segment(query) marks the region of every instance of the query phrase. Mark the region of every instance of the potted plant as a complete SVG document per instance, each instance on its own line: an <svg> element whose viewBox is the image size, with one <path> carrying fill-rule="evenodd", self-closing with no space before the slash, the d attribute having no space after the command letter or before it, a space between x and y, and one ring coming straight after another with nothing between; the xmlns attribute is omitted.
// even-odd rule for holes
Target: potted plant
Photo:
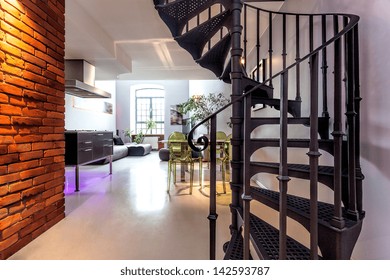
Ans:
<svg viewBox="0 0 390 280"><path fill-rule="evenodd" d="M229 103L229 100L221 93L216 94L210 93L207 95L195 95L190 98L185 102L178 105L181 114L185 114L190 113L190 121L192 126L198 122L201 121L224 106ZM205 125L207 130L207 134L209 134L209 122L206 122Z"/></svg>
<svg viewBox="0 0 390 280"><path fill-rule="evenodd" d="M142 143L143 143L145 136L148 132L150 130L155 128L156 126L156 124L154 120L152 119L148 119L146 123L146 129L144 133L141 129L136 135L135 135L133 139L135 143L139 144ZM126 129L125 133L126 137L127 135L131 137L131 133L133 132L128 129Z"/></svg>

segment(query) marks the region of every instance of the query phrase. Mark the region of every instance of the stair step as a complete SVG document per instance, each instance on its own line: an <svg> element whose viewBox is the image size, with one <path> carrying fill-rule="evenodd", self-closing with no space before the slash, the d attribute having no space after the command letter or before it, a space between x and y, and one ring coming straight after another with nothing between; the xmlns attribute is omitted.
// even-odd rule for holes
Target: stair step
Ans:
<svg viewBox="0 0 390 280"><path fill-rule="evenodd" d="M354 247L361 231L364 215L357 221L349 218L345 208L342 209L343 216L345 224L344 228L339 228L333 227L331 223L334 211L334 205L322 202L318 202L318 245L324 259L350 259ZM291 195L287 195L287 215L304 226L309 232L310 228L310 200L305 198ZM251 195L253 199L258 201L277 211L279 208L279 192L253 187L251 187Z"/></svg>
<svg viewBox="0 0 390 280"><path fill-rule="evenodd" d="M228 2L227 0L223 1L213 0L182 0L169 3L165 4L158 4L158 1L154 0L155 7L159 14L162 19L168 27L171 32L173 37L176 37L182 34L182 32L188 21L195 17L206 9L217 3L221 3L226 5Z"/></svg>
<svg viewBox="0 0 390 280"><path fill-rule="evenodd" d="M266 147L279 147L280 145L280 139L278 138L264 138L260 139L251 139L250 152L252 154L258 149ZM309 148L310 140L311 139L288 139L287 142L288 147L301 148ZM327 152L333 155L334 151L333 146L333 140L325 139L326 140L321 139L318 139L319 147L319 149ZM346 144L346 140L342 143Z"/></svg>
<svg viewBox="0 0 390 280"><path fill-rule="evenodd" d="M279 174L279 169L280 163L262 162L256 162L252 161L250 164L251 168L250 169L250 177L258 173L262 172L264 173ZM305 179L310 179L310 166L303 164L288 164L288 173L290 177ZM333 188L333 182L334 166L318 166L318 181L332 188ZM343 177L346 177L346 174L343 174Z"/></svg>
<svg viewBox="0 0 390 280"><path fill-rule="evenodd" d="M240 232L236 231L235 230L231 236L231 240L228 243L228 244L227 248L225 252L224 260L243 260L243 238ZM249 259L252 259L251 255Z"/></svg>
<svg viewBox="0 0 390 280"><path fill-rule="evenodd" d="M198 60L202 55L205 46L208 41L224 26L228 26L230 19L230 11L225 11L194 28L184 34L180 36L175 37L175 39L181 47L187 50L192 56L194 60Z"/></svg>
<svg viewBox="0 0 390 280"><path fill-rule="evenodd" d="M252 96L254 96L257 98L261 98L272 99L273 97L273 88L267 85L262 85L258 82L248 77L244 76L242 80L242 86L245 92L247 92L252 89L258 86L259 87L252 92ZM252 100L254 99L253 97Z"/></svg>
<svg viewBox="0 0 390 280"><path fill-rule="evenodd" d="M275 260L279 259L279 230L272 226L253 214L250 214L250 233L254 248L261 258L267 260ZM287 237L287 260L310 260L310 250L306 247L297 241L290 237ZM242 219L242 213L239 212Z"/></svg>
<svg viewBox="0 0 390 280"><path fill-rule="evenodd" d="M310 225L310 199L292 195L287 195L287 204L288 216L298 221L308 229L309 229ZM279 192L274 191L260 188L256 187L250 187L252 196L255 200L260 202L276 210L280 209L279 208ZM328 203L322 202L318 202L318 213L319 225L327 227L332 230L339 231L339 229L332 227L330 223L333 217L334 211L334 205ZM347 215L344 215L345 219L345 224L346 228L354 226L357 222L348 218ZM343 213L346 213L343 208Z"/></svg>
<svg viewBox="0 0 390 280"><path fill-rule="evenodd" d="M231 70L231 59L229 59L229 60L225 67L223 72L220 76L219 79L220 79L224 82L230 84L231 84L231 80L230 76Z"/></svg>
<svg viewBox="0 0 390 280"><path fill-rule="evenodd" d="M253 162L253 160L250 164L249 176L253 176L258 173L262 173L279 174L280 163L260 162ZM334 166L318 166L318 182L323 184L334 190L333 180L334 178ZM297 178L308 180L310 179L310 165L302 164L288 164L288 176L292 177ZM349 202L348 176L348 170L344 169L342 172L342 199L344 206L348 208ZM356 172L356 180L364 180L364 175L360 172Z"/></svg>
<svg viewBox="0 0 390 280"><path fill-rule="evenodd" d="M280 123L280 118L275 118L253 117L255 118L251 118L251 131L252 131L256 128L261 125L279 125ZM318 132L320 136L321 139L329 139L329 118L327 117L319 117L318 120L318 128L319 126ZM305 126L310 126L310 118L308 117L297 117L293 118L287 118L288 124L301 124Z"/></svg>
<svg viewBox="0 0 390 280"><path fill-rule="evenodd" d="M231 46L231 35L227 34L216 44L198 60L195 61L204 68L211 70L217 77L221 76L224 70L225 62Z"/></svg>
<svg viewBox="0 0 390 280"><path fill-rule="evenodd" d="M252 97L252 106L256 105L257 104L262 104L271 106L278 110L280 109L280 99L270 99L261 97L253 96ZM301 117L301 101L293 100L288 100L288 111L293 117L297 117L297 118Z"/></svg>

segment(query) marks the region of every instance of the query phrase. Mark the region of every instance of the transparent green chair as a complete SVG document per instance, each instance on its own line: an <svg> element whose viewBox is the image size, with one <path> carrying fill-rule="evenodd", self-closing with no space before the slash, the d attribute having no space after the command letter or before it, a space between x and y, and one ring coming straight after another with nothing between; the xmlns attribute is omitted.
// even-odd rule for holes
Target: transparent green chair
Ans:
<svg viewBox="0 0 390 280"><path fill-rule="evenodd" d="M224 156L225 165L227 173L230 173L230 162L232 158L232 147L231 142L232 134L229 134L226 138L225 145L224 143L225 158Z"/></svg>
<svg viewBox="0 0 390 280"><path fill-rule="evenodd" d="M177 164L181 164L180 165L182 169L184 164L189 169L190 177L190 194L192 194L193 183L194 169L194 163L199 161L199 185L202 181L202 157L193 157L192 151L187 142L187 140L184 134L180 132L173 132L168 139L169 158L168 165L168 179L167 192L170 193L171 179L172 174L173 176L173 183L176 183L176 176Z"/></svg>
<svg viewBox="0 0 390 280"><path fill-rule="evenodd" d="M226 194L226 160L228 159L228 155L225 148L227 137L225 133L221 131L217 131L216 136L216 140L217 144L216 151L217 154L216 159L217 159L216 163L221 166L222 179L223 187L223 193Z"/></svg>

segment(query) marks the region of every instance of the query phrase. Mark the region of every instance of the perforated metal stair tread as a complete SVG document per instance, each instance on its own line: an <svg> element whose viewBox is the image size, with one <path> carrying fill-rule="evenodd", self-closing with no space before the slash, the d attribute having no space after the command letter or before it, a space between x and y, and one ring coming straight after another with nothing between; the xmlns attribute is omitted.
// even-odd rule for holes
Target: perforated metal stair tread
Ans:
<svg viewBox="0 0 390 280"><path fill-rule="evenodd" d="M241 234L237 231L235 231L232 235L225 253L224 260L242 260L243 258L243 239ZM249 259L252 259L251 255Z"/></svg>
<svg viewBox="0 0 390 280"><path fill-rule="evenodd" d="M287 206L289 213L289 217L293 213L297 214L308 221L310 220L310 200L302 197L291 195L287 195ZM275 209L278 209L279 201L279 192L269 190L256 187L251 187L251 193L253 198ZM327 227L331 228L330 221L332 220L334 212L334 205L328 203L322 202L318 202L318 215L319 223ZM343 212L347 228L355 225L356 221L348 219L344 209L343 208Z"/></svg>
<svg viewBox="0 0 390 280"><path fill-rule="evenodd" d="M208 69L214 73L218 77L223 74L224 67L228 53L230 49L231 39L231 35L227 34L216 44L198 60L195 61L204 68Z"/></svg>
<svg viewBox="0 0 390 280"><path fill-rule="evenodd" d="M279 230L272 226L253 214L250 214L250 232L251 238L255 246L261 255L260 257L263 259L268 259L275 260L279 259ZM310 260L310 253L309 249L292 238L287 236L287 249L286 251L288 260ZM242 214L240 213L240 214L242 218Z"/></svg>
<svg viewBox="0 0 390 280"><path fill-rule="evenodd" d="M174 2L163 4L159 4L155 0L155 7L159 13L159 14L162 19L166 24L172 33L173 37L176 37L180 35L188 21L206 9L217 3L225 4L225 6L229 4L228 0L179 0Z"/></svg>
<svg viewBox="0 0 390 280"><path fill-rule="evenodd" d="M230 11L225 11L213 17L207 21L201 24L180 36L174 38L181 47L188 51L192 56L194 60L199 59L202 55L205 46L208 41L224 26L228 25L230 18Z"/></svg>

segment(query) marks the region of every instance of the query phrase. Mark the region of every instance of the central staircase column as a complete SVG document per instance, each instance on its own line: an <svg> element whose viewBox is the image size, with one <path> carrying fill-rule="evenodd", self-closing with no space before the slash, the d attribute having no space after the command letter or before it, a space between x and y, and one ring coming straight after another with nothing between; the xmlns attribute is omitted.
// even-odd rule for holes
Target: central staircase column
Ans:
<svg viewBox="0 0 390 280"><path fill-rule="evenodd" d="M231 231L238 231L237 214L237 208L242 206L240 197L242 193L243 172L242 168L243 156L243 103L240 101L232 104L232 116L231 121L233 126L232 129L232 172L231 176L232 198L231 210L232 214L232 218ZM242 95L242 87L241 83L242 79L242 70L241 61L243 50L241 47L241 37L243 28L241 24L241 14L243 3L241 0L232 0L231 16L232 18L232 26L230 31L232 40L231 59L232 64L231 69L232 101L236 99Z"/></svg>

